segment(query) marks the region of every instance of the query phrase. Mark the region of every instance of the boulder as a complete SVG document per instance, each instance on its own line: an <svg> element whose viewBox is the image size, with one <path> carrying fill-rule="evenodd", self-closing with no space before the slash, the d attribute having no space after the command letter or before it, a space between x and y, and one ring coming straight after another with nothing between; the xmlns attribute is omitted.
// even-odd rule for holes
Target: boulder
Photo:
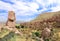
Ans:
<svg viewBox="0 0 60 41"><path fill-rule="evenodd" d="M41 37L45 38L49 38L51 34L51 29L50 29L46 27L47 28L43 28L45 29L41 32Z"/></svg>

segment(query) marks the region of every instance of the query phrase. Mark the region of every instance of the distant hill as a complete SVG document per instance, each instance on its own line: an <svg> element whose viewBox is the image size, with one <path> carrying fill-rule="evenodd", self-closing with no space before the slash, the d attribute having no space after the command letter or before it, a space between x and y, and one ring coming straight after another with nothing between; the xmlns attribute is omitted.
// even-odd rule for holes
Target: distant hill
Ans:
<svg viewBox="0 0 60 41"><path fill-rule="evenodd" d="M16 24L24 23L26 21L16 21Z"/></svg>
<svg viewBox="0 0 60 41"><path fill-rule="evenodd" d="M33 28L32 29L37 29L38 28L38 29L41 29L43 28L47 25L50 26L48 25L49 23L51 23L55 25L56 23L60 23L60 11L57 12L46 12L46 13L43 13L37 16L35 19L29 22L26 22L19 25L23 25L27 27ZM46 23L46 25L44 23ZM60 25L59 26L60 27ZM48 22L49 22L49 23ZM48 23L48 24L47 24Z"/></svg>
<svg viewBox="0 0 60 41"><path fill-rule="evenodd" d="M60 14L60 11L56 12L46 12L39 15L31 22L36 21L40 20L39 21L46 19L44 20L54 17L52 16L56 16Z"/></svg>

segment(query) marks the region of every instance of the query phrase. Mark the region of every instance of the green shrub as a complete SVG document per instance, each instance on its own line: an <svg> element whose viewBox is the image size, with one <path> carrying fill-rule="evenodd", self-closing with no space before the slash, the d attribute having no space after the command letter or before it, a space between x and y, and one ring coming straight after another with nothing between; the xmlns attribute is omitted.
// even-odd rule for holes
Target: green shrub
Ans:
<svg viewBox="0 0 60 41"><path fill-rule="evenodd" d="M49 39L45 39L44 41L49 41Z"/></svg>
<svg viewBox="0 0 60 41"><path fill-rule="evenodd" d="M14 26L18 29L20 29L20 26Z"/></svg>
<svg viewBox="0 0 60 41"><path fill-rule="evenodd" d="M32 32L32 35L38 37L42 36L41 35L40 32L36 31L38 32Z"/></svg>
<svg viewBox="0 0 60 41"><path fill-rule="evenodd" d="M22 26L21 24L21 28L24 28L23 24Z"/></svg>
<svg viewBox="0 0 60 41"><path fill-rule="evenodd" d="M20 25L18 24L17 23L15 27L18 29L20 29Z"/></svg>
<svg viewBox="0 0 60 41"><path fill-rule="evenodd" d="M36 32L34 33L38 38L40 34L39 33L39 32Z"/></svg>

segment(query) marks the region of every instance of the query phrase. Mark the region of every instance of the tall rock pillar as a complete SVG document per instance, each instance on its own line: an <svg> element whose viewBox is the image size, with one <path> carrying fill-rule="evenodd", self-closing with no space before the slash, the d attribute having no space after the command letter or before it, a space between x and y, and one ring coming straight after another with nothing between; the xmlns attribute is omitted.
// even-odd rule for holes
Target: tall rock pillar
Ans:
<svg viewBox="0 0 60 41"><path fill-rule="evenodd" d="M10 28L15 27L15 23L16 19L15 14L13 11L9 11L8 15L8 19L6 25L7 26L12 27Z"/></svg>

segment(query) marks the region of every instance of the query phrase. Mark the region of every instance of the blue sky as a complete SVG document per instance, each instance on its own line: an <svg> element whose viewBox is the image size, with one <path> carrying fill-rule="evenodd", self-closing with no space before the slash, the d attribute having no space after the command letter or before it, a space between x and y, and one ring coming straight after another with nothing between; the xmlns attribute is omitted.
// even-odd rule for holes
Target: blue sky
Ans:
<svg viewBox="0 0 60 41"><path fill-rule="evenodd" d="M28 21L32 20L37 16L43 12L53 12L60 11L60 0L0 0L0 21L6 21L8 16L8 11L14 11L16 15L16 21Z"/></svg>

